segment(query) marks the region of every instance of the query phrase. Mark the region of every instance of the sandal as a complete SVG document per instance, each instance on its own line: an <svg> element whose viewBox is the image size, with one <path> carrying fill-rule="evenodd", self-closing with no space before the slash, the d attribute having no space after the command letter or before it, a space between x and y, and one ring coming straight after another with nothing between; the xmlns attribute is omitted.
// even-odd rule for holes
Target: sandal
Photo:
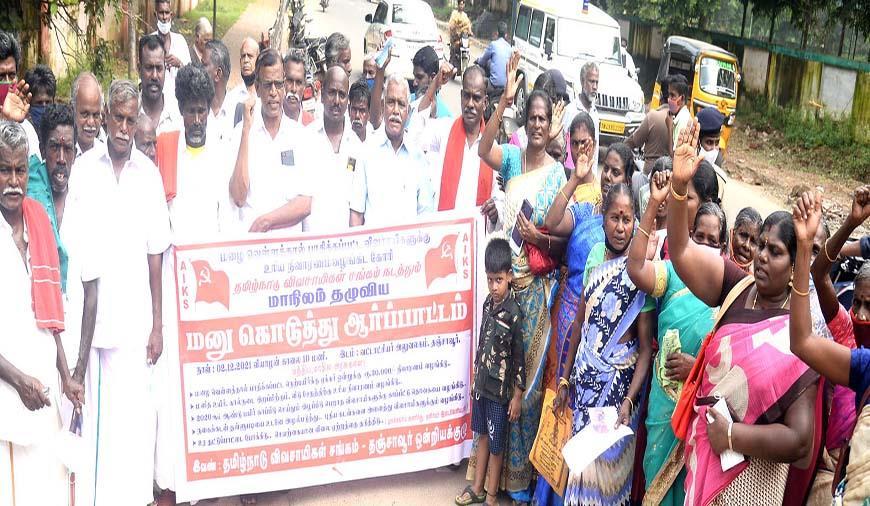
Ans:
<svg viewBox="0 0 870 506"><path fill-rule="evenodd" d="M468 485L462 492L460 495L455 498L455 504L458 506L467 506L473 504L477 504L484 503L486 499L486 494L478 495L475 494L471 485ZM463 497L467 497L467 499L463 499Z"/></svg>

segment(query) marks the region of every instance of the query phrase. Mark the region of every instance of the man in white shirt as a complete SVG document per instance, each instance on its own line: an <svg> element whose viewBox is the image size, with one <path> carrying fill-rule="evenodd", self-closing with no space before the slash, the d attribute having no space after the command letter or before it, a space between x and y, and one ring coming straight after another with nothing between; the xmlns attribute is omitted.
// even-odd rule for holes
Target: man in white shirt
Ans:
<svg viewBox="0 0 870 506"><path fill-rule="evenodd" d="M164 48L157 35L148 35L140 38L138 46L139 64L138 70L141 82L141 111L145 112L157 125L157 134L167 131L179 130L181 121L174 95L174 79L171 87L167 86L165 80L167 73L164 63Z"/></svg>
<svg viewBox="0 0 870 506"><path fill-rule="evenodd" d="M159 168L164 178L164 189L167 195L173 245L201 239L214 239L221 230L221 215L229 204L227 189L228 173L224 169L221 147L207 142L210 104L214 93L212 79L201 66L186 65L178 72L175 91L183 119L183 132L164 132L158 140ZM164 349L165 358L154 367L154 388L157 420L154 477L161 494L157 504L174 504L175 476L175 457L184 440L177 428L177 385L172 365L178 356L177 323L170 315L164 322L166 339ZM174 275L174 261L171 251L164 255L163 270L163 314L177 315Z"/></svg>
<svg viewBox="0 0 870 506"><path fill-rule="evenodd" d="M587 112L592 119L595 127L595 141L596 147L600 147L600 120L595 103L597 99L597 90L599 86L599 69L595 62L589 61L582 66L580 71L581 91L576 98L571 103L567 104L563 117L563 132L569 132L572 121L579 112ZM598 166L598 148L593 151L593 170L597 175L599 171Z"/></svg>
<svg viewBox="0 0 870 506"><path fill-rule="evenodd" d="M157 363L163 347L162 276L162 255L170 243L169 219L160 175L153 163L133 146L139 107L138 89L130 80L115 80L109 88L107 110L108 137L105 149L92 149L79 158L72 169L67 207L69 212L75 211L103 236L99 246L103 253L98 314L87 374L86 407L82 433L89 446L86 462L90 465L79 478L85 486L80 496L84 505L149 504L153 499L155 427L153 401L149 393L152 373L151 365Z"/></svg>
<svg viewBox="0 0 870 506"><path fill-rule="evenodd" d="M200 17L195 26L194 33L194 43L190 46L191 52L191 63L197 64L204 63L205 53L205 47L208 41L214 40L213 28L207 17Z"/></svg>
<svg viewBox="0 0 870 506"><path fill-rule="evenodd" d="M457 209L479 208L489 219L488 225L495 227L499 218L497 205L504 201L504 193L499 187L495 171L480 160L478 148L484 125L483 114L487 101L486 89L487 79L482 67L474 65L466 69L462 79L461 100L461 117L456 119L448 118L429 119L424 126L424 132L421 137L423 150L428 153L434 190L434 200L437 211L447 211ZM433 97L435 93L429 92L429 98Z"/></svg>
<svg viewBox="0 0 870 506"><path fill-rule="evenodd" d="M0 340L0 466L0 506L66 504L69 496L66 469L58 457L55 446L62 429L58 409L61 393L60 372L65 392L80 402L83 393L80 385L73 390L59 335L64 327L60 285L56 255L52 258L44 253L57 252L49 217L38 202L25 197L28 178L28 148L26 134L19 123L0 121L0 259L4 280L0 289L0 317L4 325L4 338Z"/></svg>
<svg viewBox="0 0 870 506"><path fill-rule="evenodd" d="M685 76L681 74L668 75L667 101L670 115L673 119L672 150L677 148L677 141L680 133L688 124L691 120L692 116L686 105L688 100L689 92L688 82Z"/></svg>
<svg viewBox="0 0 870 506"><path fill-rule="evenodd" d="M215 145L223 145L230 140L234 127L234 116L237 103L233 103L228 95L227 85L230 74L230 58L228 48L219 40L211 40L206 43L203 55L203 63L206 73L213 80L214 93L209 109L209 119L207 123L209 143Z"/></svg>
<svg viewBox="0 0 870 506"><path fill-rule="evenodd" d="M171 5L171 0L155 0L156 31L151 35L158 35L162 43L165 52L166 84L169 94L173 96L176 75L181 66L191 63L190 50L185 38L181 34L171 31L174 14Z"/></svg>
<svg viewBox="0 0 870 506"><path fill-rule="evenodd" d="M303 221L303 230L327 233L342 231L349 227L350 213L349 204L354 173L358 170L363 170L363 144L351 127L345 113L348 106L349 78L343 67L336 65L327 70L324 79L321 94L324 111L323 118L306 127L312 132L318 162L313 177L316 186L313 190L311 214Z"/></svg>
<svg viewBox="0 0 870 506"><path fill-rule="evenodd" d="M77 140L76 144L77 156L93 148L95 144L101 144L105 141L101 140L102 116L104 105L102 88L95 75L90 72L86 71L79 74L73 82L71 90L71 100L74 112Z"/></svg>
<svg viewBox="0 0 870 506"><path fill-rule="evenodd" d="M247 37L243 39L240 48L240 75L242 82L230 90L227 94L227 100L233 108L237 104L243 103L251 96L256 96L255 83L256 78L255 69L255 64L260 52L259 44L252 37Z"/></svg>
<svg viewBox="0 0 870 506"><path fill-rule="evenodd" d="M384 131L368 140L364 157L366 162L360 170L355 170L351 201L351 226L365 225L382 226L415 221L417 215L434 212L433 192L425 156L420 148L406 141L404 128L409 112L409 89L407 81L398 75L391 75L386 81L383 102Z"/></svg>
<svg viewBox="0 0 870 506"><path fill-rule="evenodd" d="M238 146L237 158L229 185L230 196L238 211L241 229L251 232L266 232L276 229L284 229L290 232L301 231L301 221L311 212L311 183L310 170L315 162L310 155L310 134L301 126L284 115L282 106L285 89L285 76L281 55L274 49L266 49L259 55L255 66L257 96L252 96L244 103L242 124L237 125L232 146Z"/></svg>

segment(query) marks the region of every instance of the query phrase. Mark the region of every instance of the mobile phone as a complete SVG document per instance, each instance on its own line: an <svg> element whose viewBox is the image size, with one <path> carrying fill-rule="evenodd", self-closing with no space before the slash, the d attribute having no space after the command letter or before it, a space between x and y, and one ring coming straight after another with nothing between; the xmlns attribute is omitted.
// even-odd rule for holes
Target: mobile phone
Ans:
<svg viewBox="0 0 870 506"><path fill-rule="evenodd" d="M0 106L5 103L5 99L13 84L12 82L0 82Z"/></svg>
<svg viewBox="0 0 870 506"><path fill-rule="evenodd" d="M524 240L518 228L517 224L515 224L511 233L511 249L516 254L520 254L524 245ZM520 213L527 219L531 219L533 211L532 207L528 200L525 198L521 206Z"/></svg>
<svg viewBox="0 0 870 506"><path fill-rule="evenodd" d="M378 68L382 68L385 62L394 43L392 37L386 40L383 46L376 56L375 61Z"/></svg>

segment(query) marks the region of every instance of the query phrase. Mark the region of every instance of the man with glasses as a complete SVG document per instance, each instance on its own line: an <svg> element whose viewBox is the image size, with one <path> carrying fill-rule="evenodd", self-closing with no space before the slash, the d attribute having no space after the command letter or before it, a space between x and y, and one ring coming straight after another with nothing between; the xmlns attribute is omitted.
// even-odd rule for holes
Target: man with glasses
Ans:
<svg viewBox="0 0 870 506"><path fill-rule="evenodd" d="M311 213L311 178L309 172L313 162L309 153L312 142L309 134L300 124L285 117L283 106L286 87L283 63L280 55L275 49L266 49L258 56L255 68L257 95L249 97L243 105L243 122L235 128L234 142L238 147L237 158L229 185L230 196L236 207L241 228L251 232L266 232L276 229L285 229L292 232L301 230L301 221Z"/></svg>

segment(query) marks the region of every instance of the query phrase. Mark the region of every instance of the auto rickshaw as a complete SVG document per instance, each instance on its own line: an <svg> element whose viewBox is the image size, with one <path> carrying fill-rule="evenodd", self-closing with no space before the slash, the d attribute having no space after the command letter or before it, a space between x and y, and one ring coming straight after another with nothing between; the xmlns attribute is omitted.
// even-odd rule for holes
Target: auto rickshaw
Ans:
<svg viewBox="0 0 870 506"><path fill-rule="evenodd" d="M651 110L657 108L667 100L667 90L660 90L660 83L668 74L683 74L689 83L690 95L686 105L693 116L702 109L713 105L726 117L720 140L720 149L725 153L735 119L737 102L738 86L741 79L737 57L732 53L709 43L679 36L670 36L664 45L650 105Z"/></svg>

